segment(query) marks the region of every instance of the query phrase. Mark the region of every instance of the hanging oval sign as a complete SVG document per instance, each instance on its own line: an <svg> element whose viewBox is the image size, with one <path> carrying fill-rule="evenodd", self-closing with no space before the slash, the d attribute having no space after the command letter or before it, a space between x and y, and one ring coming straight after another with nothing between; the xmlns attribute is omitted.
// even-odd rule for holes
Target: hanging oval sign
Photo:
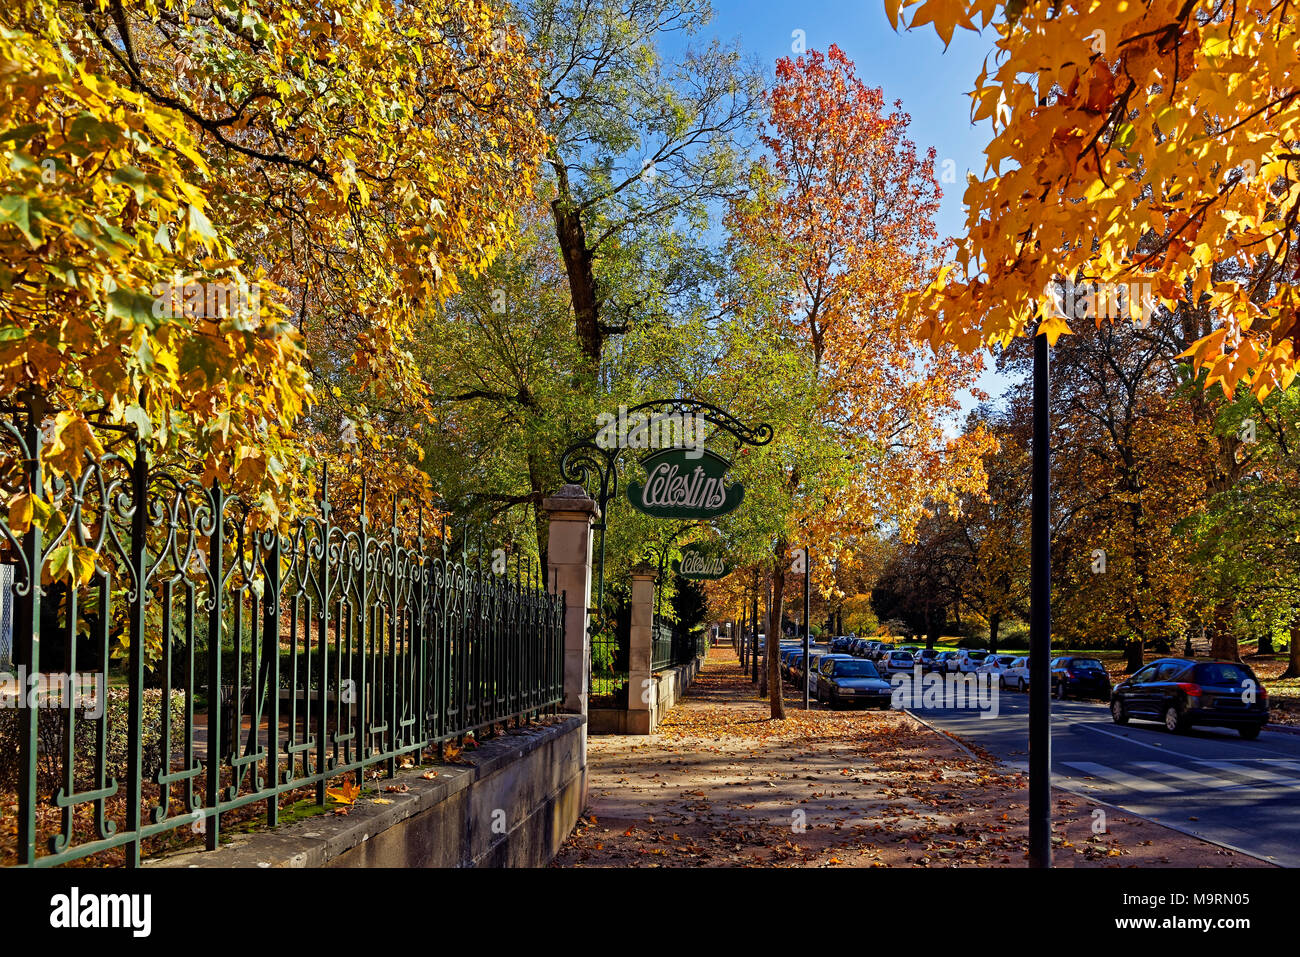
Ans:
<svg viewBox="0 0 1300 957"><path fill-rule="evenodd" d="M719 555L708 553L688 545L683 551L680 559L674 559L672 563L673 571L684 579L695 580L716 580L727 576L732 570L726 559Z"/></svg>
<svg viewBox="0 0 1300 957"><path fill-rule="evenodd" d="M731 463L710 450L670 448L653 452L640 461L647 474L645 483L630 482L627 487L627 497L634 508L653 517L680 519L706 519L728 513L740 505L745 490L739 482L729 486L724 483L725 474Z"/></svg>

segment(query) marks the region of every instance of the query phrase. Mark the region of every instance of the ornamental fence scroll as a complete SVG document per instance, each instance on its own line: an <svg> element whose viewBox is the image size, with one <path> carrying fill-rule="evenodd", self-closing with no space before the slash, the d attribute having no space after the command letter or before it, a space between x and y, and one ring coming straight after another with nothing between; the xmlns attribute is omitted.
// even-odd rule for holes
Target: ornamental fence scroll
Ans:
<svg viewBox="0 0 1300 957"><path fill-rule="evenodd" d="M562 700L564 596L550 593L531 566L500 576L466 553L424 536L424 503L375 503L364 491L350 509L332 503L326 474L316 512L289 521L286 532L262 528L251 505L174 467L154 466L127 433L77 475L46 482L40 459L41 428L36 414L10 411L0 414L0 487L6 501L27 490L55 517L42 528L13 533L0 509L0 561L12 565L14 675L0 677L0 818L17 806L17 829L0 827L0 864L48 866L119 848L137 866L144 842L189 827L212 850L219 844L223 815L262 802L256 816L275 826L282 794L325 803L330 780L351 774L359 786L370 769L389 775L444 741L554 711ZM386 505L385 527L370 527L377 505Z"/></svg>

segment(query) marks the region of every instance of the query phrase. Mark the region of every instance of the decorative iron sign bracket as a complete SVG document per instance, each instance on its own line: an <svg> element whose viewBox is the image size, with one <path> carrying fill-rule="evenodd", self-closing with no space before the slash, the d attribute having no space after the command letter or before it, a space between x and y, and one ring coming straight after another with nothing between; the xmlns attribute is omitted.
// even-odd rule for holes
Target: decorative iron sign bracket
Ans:
<svg viewBox="0 0 1300 957"><path fill-rule="evenodd" d="M600 508L600 521L592 526L599 534L599 572L597 578L597 612L603 610L606 532L609 520L609 505L618 492L618 461L627 448L648 449L647 433L652 434L665 422L680 427L688 418L693 422L703 421L732 436L739 446L762 446L771 442L775 432L767 422L752 428L712 404L692 399L665 399L645 402L621 412L618 425L644 417L644 423L633 427L633 433L625 443L621 433L611 442L612 421L569 445L560 457L560 471L563 482L580 485L595 497ZM693 451L705 478L715 478L721 487L721 472L714 473L721 462L723 472L728 462L716 453L701 447L705 436L695 435L697 446L687 450L673 448L657 450L645 458L652 468L652 459L686 457ZM629 490L645 491L654 479L648 474L646 484L632 486ZM669 506L663 517L686 517ZM733 509L739 502L740 489L736 488ZM731 509L722 507L713 513L719 515ZM676 453L674 457L663 456L667 450ZM657 514L647 507L647 514Z"/></svg>

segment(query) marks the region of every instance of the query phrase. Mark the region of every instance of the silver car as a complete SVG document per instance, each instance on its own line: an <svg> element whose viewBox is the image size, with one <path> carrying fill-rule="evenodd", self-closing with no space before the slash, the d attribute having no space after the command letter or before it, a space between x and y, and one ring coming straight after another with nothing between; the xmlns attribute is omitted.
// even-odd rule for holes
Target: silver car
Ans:
<svg viewBox="0 0 1300 957"><path fill-rule="evenodd" d="M877 669L883 678L887 678L897 673L912 673L915 665L915 659L910 652L893 650L882 654L877 663Z"/></svg>

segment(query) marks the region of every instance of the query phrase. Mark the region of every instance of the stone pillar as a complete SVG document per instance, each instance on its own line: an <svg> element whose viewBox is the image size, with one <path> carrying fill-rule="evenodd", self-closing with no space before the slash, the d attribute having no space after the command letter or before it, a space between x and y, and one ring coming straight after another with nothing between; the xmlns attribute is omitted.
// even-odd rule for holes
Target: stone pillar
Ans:
<svg viewBox="0 0 1300 957"><path fill-rule="evenodd" d="M642 563L631 571L631 583L629 650L628 712L627 729L630 734L651 734L656 723L657 699L653 674L653 634L656 568Z"/></svg>
<svg viewBox="0 0 1300 957"><path fill-rule="evenodd" d="M549 516L549 531L547 548L549 584L566 595L566 613L564 631L564 711L587 716L590 661L590 644L587 630L592 580L592 523L599 519L599 508L580 485L568 484L542 503Z"/></svg>

